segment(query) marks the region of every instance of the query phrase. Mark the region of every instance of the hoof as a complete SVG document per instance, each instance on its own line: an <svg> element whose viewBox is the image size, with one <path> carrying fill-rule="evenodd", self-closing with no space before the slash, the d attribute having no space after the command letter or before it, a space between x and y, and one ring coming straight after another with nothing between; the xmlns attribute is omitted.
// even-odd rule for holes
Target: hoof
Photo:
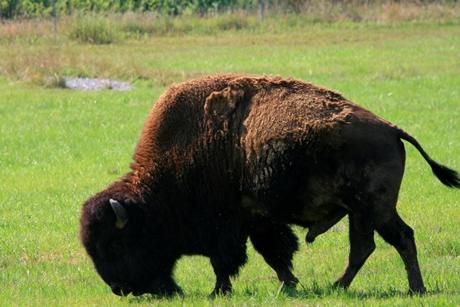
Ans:
<svg viewBox="0 0 460 307"><path fill-rule="evenodd" d="M283 284L280 289L279 292L283 293L283 294L288 296L291 297L296 296L298 292L297 293L297 289L296 285L290 284Z"/></svg>
<svg viewBox="0 0 460 307"><path fill-rule="evenodd" d="M348 286L350 285L345 285L340 279L336 281L332 284L332 288L337 289L344 289L344 290L348 289Z"/></svg>
<svg viewBox="0 0 460 307"><path fill-rule="evenodd" d="M296 288L296 287L299 282L299 280L295 277L293 278L288 280L284 280L282 281L283 285L283 288Z"/></svg>

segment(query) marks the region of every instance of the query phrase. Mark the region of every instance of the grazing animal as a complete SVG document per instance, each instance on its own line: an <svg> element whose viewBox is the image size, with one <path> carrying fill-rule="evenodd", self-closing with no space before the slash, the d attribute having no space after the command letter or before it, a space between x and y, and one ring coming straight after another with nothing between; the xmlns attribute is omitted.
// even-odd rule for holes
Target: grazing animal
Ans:
<svg viewBox="0 0 460 307"><path fill-rule="evenodd" d="M416 147L441 183L451 187L460 188L460 178L456 172L432 160L416 140L398 127L349 101L335 92L300 81L275 77L254 77L235 75L222 75L201 78L173 86L161 96L149 115L133 157L134 161L128 174L87 200L82 209L80 237L99 274L116 295L151 293L157 295L169 295L182 292L171 276L175 263L182 255L203 255L209 257L216 276L216 282L212 295L231 292L230 277L235 276L246 261L246 242L249 237L255 249L276 272L280 281L294 287L298 281L292 272L292 257L298 246L296 237L288 225L295 224L308 228L306 242L311 242L348 214L349 221L350 251L347 267L335 284L346 288L375 248L374 230L396 248L405 264L411 292L421 293L425 291L417 259L413 230L398 215L396 205L405 162L404 140Z"/></svg>

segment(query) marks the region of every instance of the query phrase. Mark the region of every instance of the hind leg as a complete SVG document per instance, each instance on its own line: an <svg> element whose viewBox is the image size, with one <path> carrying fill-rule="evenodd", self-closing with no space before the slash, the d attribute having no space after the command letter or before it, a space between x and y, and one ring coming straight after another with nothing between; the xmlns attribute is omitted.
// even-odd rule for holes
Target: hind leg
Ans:
<svg viewBox="0 0 460 307"><path fill-rule="evenodd" d="M348 288L356 275L367 259L375 249L374 236L374 230L370 219L363 215L354 213L350 213L349 218L349 230L350 250L348 263L345 270L335 283L336 286Z"/></svg>
<svg viewBox="0 0 460 307"><path fill-rule="evenodd" d="M275 224L267 221L257 222L250 232L250 238L256 251L262 255L264 259L275 271L280 281L289 286L295 287L299 280L292 274L292 258L294 253L298 248L297 238L294 234L289 226L281 224Z"/></svg>
<svg viewBox="0 0 460 307"><path fill-rule="evenodd" d="M410 291L414 293L424 293L426 290L423 281L418 262L413 230L407 225L395 211L393 216L386 222L380 225L376 225L377 232L384 238L384 240L395 247L403 260L407 273Z"/></svg>

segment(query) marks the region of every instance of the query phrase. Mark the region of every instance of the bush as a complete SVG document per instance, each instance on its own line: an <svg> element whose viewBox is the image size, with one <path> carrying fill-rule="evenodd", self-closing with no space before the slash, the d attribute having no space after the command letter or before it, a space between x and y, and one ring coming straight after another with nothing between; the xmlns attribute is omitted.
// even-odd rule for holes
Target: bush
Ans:
<svg viewBox="0 0 460 307"><path fill-rule="evenodd" d="M225 16L220 16L220 18L215 18L216 25L215 25L219 31L236 30L240 30L245 29L249 27L249 22L247 17L238 15L223 15Z"/></svg>
<svg viewBox="0 0 460 307"><path fill-rule="evenodd" d="M216 34L223 31L248 30L256 28L259 25L257 19L250 16L236 13L232 14L223 14L206 17L199 17L195 15L181 16L176 17L158 16L151 14L137 14L127 13L118 18L117 25L120 31L124 33L129 37L140 37L160 35L202 34Z"/></svg>
<svg viewBox="0 0 460 307"><path fill-rule="evenodd" d="M129 12L124 14L120 16L119 26L120 30L129 34L134 34L140 36L154 34L158 33L157 26L155 23L155 16L148 14L142 14L140 13L136 14Z"/></svg>
<svg viewBox="0 0 460 307"><path fill-rule="evenodd" d="M106 18L94 16L87 17L79 17L74 24L69 34L70 38L84 43L99 44L108 44L113 43L116 39L117 33L113 26L110 24L108 19Z"/></svg>

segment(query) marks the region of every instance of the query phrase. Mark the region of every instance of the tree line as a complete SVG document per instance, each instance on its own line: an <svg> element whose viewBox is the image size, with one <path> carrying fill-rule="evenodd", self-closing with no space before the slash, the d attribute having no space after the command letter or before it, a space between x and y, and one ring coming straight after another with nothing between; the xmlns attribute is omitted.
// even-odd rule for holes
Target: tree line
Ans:
<svg viewBox="0 0 460 307"><path fill-rule="evenodd" d="M99 13L115 13L138 12L152 13L162 15L170 15L174 16L188 13L203 16L210 13L240 10L261 10L275 8L279 10L297 13L306 8L310 5L322 2L334 5L368 5L373 3L396 2L403 2L396 0L0 0L0 18L7 19L21 17L43 17L69 15L77 13L86 13L90 12ZM457 0L411 0L420 4L437 2L442 3L450 3L457 2Z"/></svg>
<svg viewBox="0 0 460 307"><path fill-rule="evenodd" d="M32 17L53 16L53 14L64 15L71 15L75 13L86 13L90 12L101 13L151 12L159 14L178 15L188 12L192 13L205 14L212 10L222 10L227 9L240 8L253 5L252 0L0 0L0 16L4 18L25 17Z"/></svg>

